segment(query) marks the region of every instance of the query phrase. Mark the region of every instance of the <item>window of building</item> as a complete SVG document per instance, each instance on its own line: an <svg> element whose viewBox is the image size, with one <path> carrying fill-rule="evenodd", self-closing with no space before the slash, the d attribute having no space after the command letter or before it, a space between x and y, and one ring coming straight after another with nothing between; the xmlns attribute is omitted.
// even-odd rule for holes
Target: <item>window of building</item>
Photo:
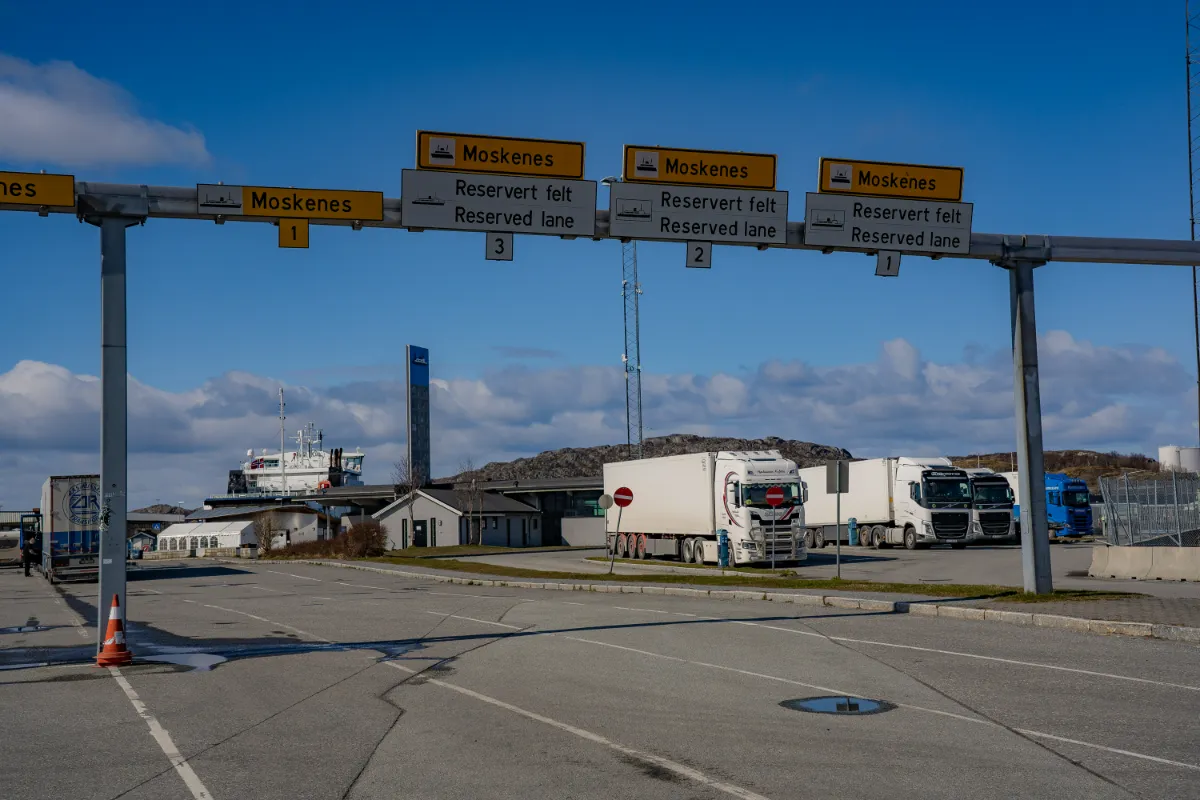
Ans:
<svg viewBox="0 0 1200 800"><path fill-rule="evenodd" d="M492 525L490 526L494 529L498 529L499 525L498 524L499 518L497 517L493 517L491 521Z"/></svg>
<svg viewBox="0 0 1200 800"><path fill-rule="evenodd" d="M532 530L536 531L537 529L538 531L538 519L539 518L536 517L532 518Z"/></svg>
<svg viewBox="0 0 1200 800"><path fill-rule="evenodd" d="M190 549L198 549L198 538L194 536L190 538Z"/></svg>

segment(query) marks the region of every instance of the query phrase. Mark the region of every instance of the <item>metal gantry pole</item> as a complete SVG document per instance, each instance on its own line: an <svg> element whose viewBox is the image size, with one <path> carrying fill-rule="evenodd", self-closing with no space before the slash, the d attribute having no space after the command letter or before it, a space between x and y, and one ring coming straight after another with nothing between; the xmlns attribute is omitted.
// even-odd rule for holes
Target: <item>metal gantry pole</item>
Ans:
<svg viewBox="0 0 1200 800"><path fill-rule="evenodd" d="M1025 591L1042 594L1053 591L1046 508L1045 478L1035 317L1033 272L1036 262L1025 260L1016 260L1000 264L1009 270L1012 335L1019 494L1026 500L1021 508L1023 582Z"/></svg>
<svg viewBox="0 0 1200 800"><path fill-rule="evenodd" d="M124 217L105 217L99 221L101 237L101 314L102 336L101 369L101 456L100 475L101 497L101 526L97 647L103 644L112 597L116 595L126 619L128 615L126 600L127 459L126 237L126 227L131 223Z"/></svg>

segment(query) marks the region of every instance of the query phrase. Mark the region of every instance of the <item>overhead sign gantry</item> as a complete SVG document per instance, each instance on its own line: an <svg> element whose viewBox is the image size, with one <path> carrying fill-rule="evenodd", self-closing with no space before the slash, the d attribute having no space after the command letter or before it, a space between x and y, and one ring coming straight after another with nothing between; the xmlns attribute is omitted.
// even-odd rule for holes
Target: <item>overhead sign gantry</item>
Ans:
<svg viewBox="0 0 1200 800"><path fill-rule="evenodd" d="M0 172L0 207L7 205L44 207L48 209L74 209L76 202L75 183L74 176L57 174L8 172Z"/></svg>

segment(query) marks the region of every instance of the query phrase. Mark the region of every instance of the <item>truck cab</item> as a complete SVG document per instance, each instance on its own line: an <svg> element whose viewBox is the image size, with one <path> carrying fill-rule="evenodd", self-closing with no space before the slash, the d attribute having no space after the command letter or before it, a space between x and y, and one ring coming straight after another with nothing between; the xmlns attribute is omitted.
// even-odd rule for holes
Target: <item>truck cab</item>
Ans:
<svg viewBox="0 0 1200 800"><path fill-rule="evenodd" d="M1053 535L1061 537L1091 535L1093 531L1092 514L1088 487L1085 481L1072 478L1062 473L1047 473L1045 479L1047 500L1046 501L1048 525Z"/></svg>
<svg viewBox="0 0 1200 800"><path fill-rule="evenodd" d="M956 549L966 547L971 525L971 488L967 472L953 466L947 458L931 458L927 459L899 458L896 463L895 487L896 525L900 531L912 530L915 534L915 545L925 547L937 543L947 543Z"/></svg>
<svg viewBox="0 0 1200 800"><path fill-rule="evenodd" d="M1047 523L1050 535L1056 537L1092 535L1093 531L1093 518L1090 502L1090 495L1085 481L1072 478L1063 473L1045 473ZM1022 506L1017 472L1002 473L1017 496L1013 511L1017 534L1020 534L1020 510Z"/></svg>
<svg viewBox="0 0 1200 800"><path fill-rule="evenodd" d="M1014 493L1009 483L1003 476L985 468L965 469L968 474L971 486L972 504L972 518L970 540L980 542L994 542L1011 538L1016 532L1014 521Z"/></svg>
<svg viewBox="0 0 1200 800"><path fill-rule="evenodd" d="M715 474L724 489L717 496L716 516L719 527L724 527L729 533L731 564L773 560L784 561L804 560L808 557L803 542L804 511L804 489L798 477L796 464L776 451L721 451L716 455ZM783 503L773 508L766 500L766 492L772 487L780 487L784 494Z"/></svg>

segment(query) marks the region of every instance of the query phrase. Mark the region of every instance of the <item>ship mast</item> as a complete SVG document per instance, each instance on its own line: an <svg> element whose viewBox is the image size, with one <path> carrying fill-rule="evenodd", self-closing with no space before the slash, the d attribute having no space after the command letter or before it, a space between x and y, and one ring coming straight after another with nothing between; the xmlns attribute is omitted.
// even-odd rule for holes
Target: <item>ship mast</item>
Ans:
<svg viewBox="0 0 1200 800"><path fill-rule="evenodd" d="M279 388L279 401L280 409L279 413L280 423L280 440L281 444L280 455L280 462L282 486L282 493L286 495L287 491L287 484L285 450L286 433L285 430L285 409L284 392L282 387Z"/></svg>

